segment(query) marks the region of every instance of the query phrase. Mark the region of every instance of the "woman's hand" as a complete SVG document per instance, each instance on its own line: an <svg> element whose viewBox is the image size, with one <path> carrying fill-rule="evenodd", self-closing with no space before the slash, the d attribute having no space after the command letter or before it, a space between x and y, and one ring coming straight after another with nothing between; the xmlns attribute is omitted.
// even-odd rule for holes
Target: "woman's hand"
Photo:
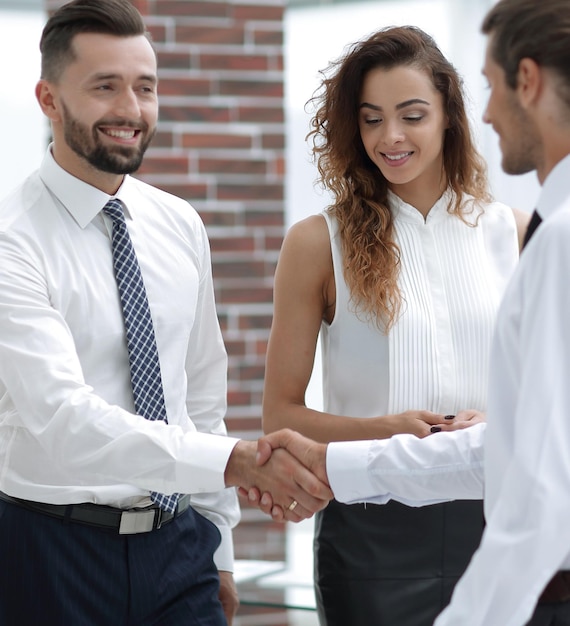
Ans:
<svg viewBox="0 0 570 626"><path fill-rule="evenodd" d="M370 428L365 424L366 432L363 432L362 439L381 439L388 438L396 434L409 433L421 438L437 432L463 429L485 420L485 414L475 410L463 410L454 415L445 415L426 411L411 410L402 413L378 417L370 419Z"/></svg>
<svg viewBox="0 0 570 626"><path fill-rule="evenodd" d="M450 431L458 430L470 427L476 424L486 421L486 414L476 410L460 410L453 419L446 420L445 427L441 429Z"/></svg>
<svg viewBox="0 0 570 626"><path fill-rule="evenodd" d="M396 434L408 433L416 436L422 438L440 430L447 430L451 417L427 411L411 410L399 414L395 414L372 418L370 431L361 438L366 439L381 439L388 438Z"/></svg>

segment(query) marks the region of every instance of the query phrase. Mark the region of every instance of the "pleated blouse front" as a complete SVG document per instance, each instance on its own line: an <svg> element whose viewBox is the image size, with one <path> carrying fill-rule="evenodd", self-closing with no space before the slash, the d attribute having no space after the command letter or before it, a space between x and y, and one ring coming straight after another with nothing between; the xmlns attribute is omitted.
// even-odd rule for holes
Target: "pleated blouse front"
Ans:
<svg viewBox="0 0 570 626"><path fill-rule="evenodd" d="M425 220L419 211L392 194L388 197L395 221L395 237L401 253L399 284L403 298L400 317L387 335L356 312L343 276L342 252L335 219L328 212L323 213L329 228L336 289L335 317L330 325L323 323L321 329L324 411L354 417L370 417L416 409L448 414L464 409L486 410L489 352L495 317L501 296L518 259L518 246L515 222L511 208L499 203L477 206L470 197L463 198L470 211L466 217L470 224L447 212L452 192L446 192L435 204Z"/></svg>

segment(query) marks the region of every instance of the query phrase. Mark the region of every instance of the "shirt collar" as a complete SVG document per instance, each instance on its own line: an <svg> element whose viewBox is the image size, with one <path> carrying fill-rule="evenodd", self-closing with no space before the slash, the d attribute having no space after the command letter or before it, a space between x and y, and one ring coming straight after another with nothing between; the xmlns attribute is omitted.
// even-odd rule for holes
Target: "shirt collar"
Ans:
<svg viewBox="0 0 570 626"><path fill-rule="evenodd" d="M537 207L537 211L542 219L545 220L559 210L564 205L568 198L568 181L570 177L570 155L568 155L556 164L548 175L544 183L538 199Z"/></svg>
<svg viewBox="0 0 570 626"><path fill-rule="evenodd" d="M447 215L449 206L453 196L453 191L448 188L444 192L429 211L426 219L416 208L402 200L399 196L389 189L388 192L388 202L391 210L395 217L399 216L409 221L415 222L423 224L438 219L440 215Z"/></svg>
<svg viewBox="0 0 570 626"><path fill-rule="evenodd" d="M64 170L55 160L52 153L52 144L50 144L40 167L39 174L42 181L50 191L70 214L81 228L85 228L103 208L110 198L127 195L123 189L129 187L127 175L120 188L114 196L110 196L104 192L81 180ZM125 203L125 213L129 214L128 204Z"/></svg>

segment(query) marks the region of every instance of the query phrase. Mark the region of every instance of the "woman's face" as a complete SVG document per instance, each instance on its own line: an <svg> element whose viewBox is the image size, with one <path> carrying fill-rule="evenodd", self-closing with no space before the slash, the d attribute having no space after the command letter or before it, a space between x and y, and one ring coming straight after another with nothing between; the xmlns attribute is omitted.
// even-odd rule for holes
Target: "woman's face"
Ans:
<svg viewBox="0 0 570 626"><path fill-rule="evenodd" d="M391 69L376 68L368 72L364 79L360 98L359 125L360 134L367 154L388 181L390 187L394 192L405 196L406 187L421 188L428 192L433 189L437 198L441 192L443 164L443 140L448 121L443 108L442 98L426 72L409 66L399 66Z"/></svg>

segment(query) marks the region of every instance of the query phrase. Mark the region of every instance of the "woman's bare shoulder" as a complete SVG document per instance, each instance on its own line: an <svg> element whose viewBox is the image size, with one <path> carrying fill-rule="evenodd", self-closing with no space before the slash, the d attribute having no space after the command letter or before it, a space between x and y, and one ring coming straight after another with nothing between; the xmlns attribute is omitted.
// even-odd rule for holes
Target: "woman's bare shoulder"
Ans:
<svg viewBox="0 0 570 626"><path fill-rule="evenodd" d="M330 254L330 237L327 222L322 214L316 214L305 218L297 222L290 227L285 237L283 245L283 250L289 252L293 251L295 254L314 255Z"/></svg>

